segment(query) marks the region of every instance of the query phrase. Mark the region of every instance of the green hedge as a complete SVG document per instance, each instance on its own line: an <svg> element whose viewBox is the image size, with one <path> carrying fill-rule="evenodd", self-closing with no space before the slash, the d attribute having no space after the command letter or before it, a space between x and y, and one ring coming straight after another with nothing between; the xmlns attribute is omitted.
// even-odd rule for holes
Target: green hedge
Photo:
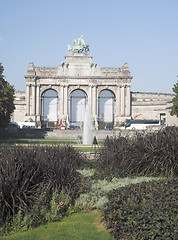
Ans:
<svg viewBox="0 0 178 240"><path fill-rule="evenodd" d="M149 240L149 239L164 240L162 239L169 240L167 239L173 240L178 239L177 209L177 195L178 179L173 179L169 180L156 181L145 183L135 184L110 192L108 195L109 200L107 204L107 207L104 213L104 217L107 224L108 228L112 228L112 234L116 240L122 239Z"/></svg>

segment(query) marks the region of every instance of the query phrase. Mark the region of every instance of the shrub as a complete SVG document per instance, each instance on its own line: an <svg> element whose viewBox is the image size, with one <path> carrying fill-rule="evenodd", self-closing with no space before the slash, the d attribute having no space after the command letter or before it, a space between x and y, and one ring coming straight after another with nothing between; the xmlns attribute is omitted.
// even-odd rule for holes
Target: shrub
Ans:
<svg viewBox="0 0 178 240"><path fill-rule="evenodd" d="M66 213L72 201L72 199L63 189L60 193L56 191L55 191L51 193L45 190L39 195L39 199L35 201L30 211L31 212L26 213L24 217L28 218L29 220L27 224L30 226L36 227L40 224L60 220Z"/></svg>
<svg viewBox="0 0 178 240"><path fill-rule="evenodd" d="M152 133L144 135L137 134L137 137L133 139L128 138L120 137L114 139L110 138L108 145L103 147L103 149L100 153L97 162L97 171L100 176L111 176L120 177L141 175L148 176L178 176L178 170L177 172L178 162L178 128L174 127L172 128L167 128L156 133Z"/></svg>
<svg viewBox="0 0 178 240"><path fill-rule="evenodd" d="M141 183L132 185L112 191L108 195L109 200L107 204L106 209L104 213L104 218L107 224L108 228L112 228L112 234L115 239L140 239L138 240L155 239L159 240L166 239L177 239L177 230L178 228L176 220L177 216L177 206L176 208L177 200L177 196L176 198L178 181L177 179L172 179L170 180L166 180L156 181L145 183Z"/></svg>
<svg viewBox="0 0 178 240"><path fill-rule="evenodd" d="M76 170L82 166L83 157L80 153L75 151L72 146L65 146L63 147L38 147L26 148L22 147L2 148L0 150L0 224L6 223L13 220L19 213L24 216L27 216L35 208L39 208L45 204L50 210L50 202L53 198L54 192L58 196L62 190L71 197L71 201L77 197L80 189L81 178L79 173Z"/></svg>
<svg viewBox="0 0 178 240"><path fill-rule="evenodd" d="M82 209L86 209L90 210L93 209L97 209L103 211L105 207L105 203L108 202L107 194L112 190L120 188L133 183L134 184L142 182L146 182L159 179L160 178L148 177L127 178L115 178L108 180L109 179L98 180L100 179L97 180L93 178L94 171L88 169L88 170L84 169L79 171L82 175L83 177L83 181L85 181L85 189L75 201L75 206L80 208Z"/></svg>

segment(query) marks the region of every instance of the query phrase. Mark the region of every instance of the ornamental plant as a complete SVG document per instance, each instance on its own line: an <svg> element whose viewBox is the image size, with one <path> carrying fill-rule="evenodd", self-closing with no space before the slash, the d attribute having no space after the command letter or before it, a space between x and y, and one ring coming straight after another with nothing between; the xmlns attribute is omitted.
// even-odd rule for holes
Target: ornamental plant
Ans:
<svg viewBox="0 0 178 240"><path fill-rule="evenodd" d="M0 225L7 225L15 219L20 210L20 215L24 221L24 218L29 220L28 225L31 226L36 226L43 222L54 220L60 216L63 216L63 213L67 211L69 202L72 203L79 194L81 187L81 175L77 171L82 165L84 158L82 154L75 151L73 147L66 145L65 146L53 147L1 147L0 150ZM57 210L57 206L61 206Z"/></svg>
<svg viewBox="0 0 178 240"><path fill-rule="evenodd" d="M147 183L145 182L128 186L111 191L107 196L109 200L106 205L104 213L104 218L107 224L108 228L112 229L112 234L115 239L119 240L123 239L134 240L138 239L141 240L152 239L159 240L168 239L172 240L177 239L177 231L178 227L177 220L177 193L178 179L164 179L166 180L152 181Z"/></svg>
<svg viewBox="0 0 178 240"><path fill-rule="evenodd" d="M97 174L101 177L114 177L143 176L173 176L171 177L178 176L178 127L168 127L158 132L143 135L139 134L134 138L124 138L126 137L110 138L109 143L99 152L99 156L96 163Z"/></svg>

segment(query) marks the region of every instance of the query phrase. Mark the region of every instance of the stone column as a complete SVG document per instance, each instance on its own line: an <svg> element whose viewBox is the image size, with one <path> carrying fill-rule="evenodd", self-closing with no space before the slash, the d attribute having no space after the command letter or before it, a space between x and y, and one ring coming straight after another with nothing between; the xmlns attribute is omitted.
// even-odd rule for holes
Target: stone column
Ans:
<svg viewBox="0 0 178 240"><path fill-rule="evenodd" d="M36 93L35 95L36 89L35 84L33 84L32 87L32 101L31 114L33 116L35 115L35 111L36 97Z"/></svg>
<svg viewBox="0 0 178 240"><path fill-rule="evenodd" d="M91 114L96 115L97 115L97 96L96 89L96 85L94 85L93 88L93 100L92 98L93 106L93 113Z"/></svg>
<svg viewBox="0 0 178 240"><path fill-rule="evenodd" d="M68 113L68 85L65 85L64 92L64 115L66 115L67 117Z"/></svg>
<svg viewBox="0 0 178 240"><path fill-rule="evenodd" d="M117 90L116 101L116 117L120 117L121 115L121 93L120 86L117 86Z"/></svg>
<svg viewBox="0 0 178 240"><path fill-rule="evenodd" d="M30 87L28 84L26 87L26 106L27 116L31 115L30 114Z"/></svg>
<svg viewBox="0 0 178 240"><path fill-rule="evenodd" d="M92 113L92 85L89 85L88 98L88 103L91 109L91 115Z"/></svg>
<svg viewBox="0 0 178 240"><path fill-rule="evenodd" d="M92 111L92 115L95 121L95 128L98 129L98 125L97 110L97 87L95 84L92 89L93 94L92 95L92 105L91 109Z"/></svg>
<svg viewBox="0 0 178 240"><path fill-rule="evenodd" d="M130 116L130 86L128 86L130 85L126 86L126 113L125 111L126 116Z"/></svg>
<svg viewBox="0 0 178 240"><path fill-rule="evenodd" d="M125 116L125 86L122 86L121 89L121 116Z"/></svg>
<svg viewBox="0 0 178 240"><path fill-rule="evenodd" d="M64 87L65 86L61 85L60 94L60 112L61 118L64 114Z"/></svg>
<svg viewBox="0 0 178 240"><path fill-rule="evenodd" d="M37 87L37 91L36 102L36 115L39 116L40 114L40 86L38 83Z"/></svg>

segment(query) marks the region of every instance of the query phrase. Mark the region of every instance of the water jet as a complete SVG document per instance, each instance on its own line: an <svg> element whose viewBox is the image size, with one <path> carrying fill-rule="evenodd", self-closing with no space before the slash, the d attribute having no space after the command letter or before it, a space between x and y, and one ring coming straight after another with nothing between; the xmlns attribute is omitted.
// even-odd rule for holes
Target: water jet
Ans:
<svg viewBox="0 0 178 240"><path fill-rule="evenodd" d="M92 129L91 114L90 106L87 103L85 110L84 120L83 133L83 145L92 145L93 138L92 137Z"/></svg>

